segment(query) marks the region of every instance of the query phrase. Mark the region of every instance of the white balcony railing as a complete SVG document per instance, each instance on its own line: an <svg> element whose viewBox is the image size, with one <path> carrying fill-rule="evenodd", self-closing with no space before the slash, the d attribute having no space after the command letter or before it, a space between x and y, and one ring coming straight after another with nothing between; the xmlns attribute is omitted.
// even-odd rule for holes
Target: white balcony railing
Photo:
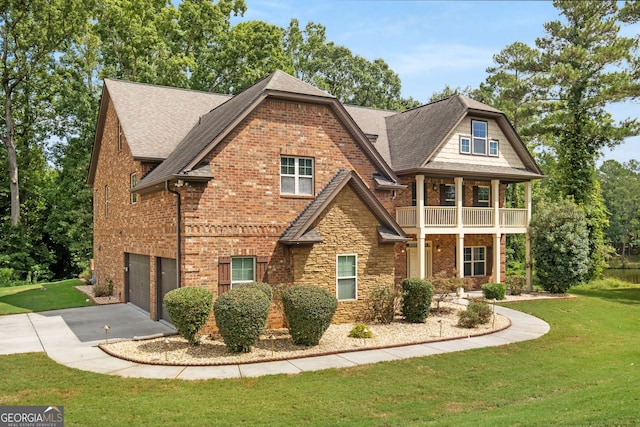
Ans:
<svg viewBox="0 0 640 427"><path fill-rule="evenodd" d="M424 208L425 227L457 227L457 209L454 207L429 206ZM468 207L462 208L462 223L463 227L494 227L494 208ZM499 208L499 227L506 228L516 228L527 227L527 209ZM400 207L396 209L396 220L401 227L409 228L413 228L417 226L417 211L415 207Z"/></svg>

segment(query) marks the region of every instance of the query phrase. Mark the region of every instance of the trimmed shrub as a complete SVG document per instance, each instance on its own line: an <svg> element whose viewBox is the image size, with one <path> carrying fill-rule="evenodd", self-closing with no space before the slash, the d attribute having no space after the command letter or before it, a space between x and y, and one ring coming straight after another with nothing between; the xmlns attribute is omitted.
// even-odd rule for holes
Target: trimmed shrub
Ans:
<svg viewBox="0 0 640 427"><path fill-rule="evenodd" d="M363 324L357 324L350 331L348 336L352 338L357 338L366 339L374 337L372 332L367 325Z"/></svg>
<svg viewBox="0 0 640 427"><path fill-rule="evenodd" d="M318 344L322 336L330 324L337 307L337 300L335 296L325 289L316 286L308 285L296 285L286 288L282 293L282 300L287 321L290 333L295 344L310 346Z"/></svg>
<svg viewBox="0 0 640 427"><path fill-rule="evenodd" d="M273 292L273 288L269 284L261 282L249 282L238 287L241 288L254 288L259 290L264 293L267 297L270 302L273 298L274 293Z"/></svg>
<svg viewBox="0 0 640 427"><path fill-rule="evenodd" d="M256 285L265 285L265 283L244 285L240 287L232 289L218 297L214 304L214 314L217 326L225 344L230 351L235 353L250 352L260 336L264 331L267 321L271 302L263 286L252 286Z"/></svg>
<svg viewBox="0 0 640 427"><path fill-rule="evenodd" d="M93 286L94 297L105 297L113 295L113 281L109 278L105 280L94 285Z"/></svg>
<svg viewBox="0 0 640 427"><path fill-rule="evenodd" d="M485 298L489 300L504 300L506 293L506 288L504 284L498 283L489 283L482 286L482 291Z"/></svg>
<svg viewBox="0 0 640 427"><path fill-rule="evenodd" d="M433 295L433 289L430 283L424 280L412 278L407 278L402 281L402 313L406 321L413 323L424 323L429 313Z"/></svg>
<svg viewBox="0 0 640 427"><path fill-rule="evenodd" d="M505 284L511 295L521 295L526 285L526 277L522 275L507 275L505 279Z"/></svg>
<svg viewBox="0 0 640 427"><path fill-rule="evenodd" d="M399 292L392 287L383 285L375 289L371 292L368 318L372 321L387 324L392 322L399 307Z"/></svg>
<svg viewBox="0 0 640 427"><path fill-rule="evenodd" d="M466 328L473 328L479 325L487 323L491 318L492 314L492 310L485 298L475 298L470 300L466 310L458 312L459 319L458 326Z"/></svg>
<svg viewBox="0 0 640 427"><path fill-rule="evenodd" d="M163 301L169 313L172 322L179 334L189 342L189 345L199 345L199 340L196 333L204 326L210 315L213 297L212 293L205 289L197 287L183 287L168 292L164 297Z"/></svg>

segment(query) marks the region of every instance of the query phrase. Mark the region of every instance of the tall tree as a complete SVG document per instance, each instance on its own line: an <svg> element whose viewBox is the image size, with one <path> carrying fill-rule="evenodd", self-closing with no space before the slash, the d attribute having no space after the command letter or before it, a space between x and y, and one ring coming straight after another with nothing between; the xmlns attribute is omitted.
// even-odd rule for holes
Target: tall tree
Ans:
<svg viewBox="0 0 640 427"><path fill-rule="evenodd" d="M25 106L16 104L17 97L22 96L24 101L49 101L41 95L46 92L47 80L56 64L56 55L65 50L72 37L85 28L87 21L89 2L77 0L33 0L27 5L23 0L2 0L0 8L0 66L2 70L0 94L2 101L2 121L0 125L0 137L7 152L11 207L11 224L15 226L19 225L21 204L18 161L18 146L26 141L20 141L17 137L17 127L32 127L32 122L18 119L19 111ZM43 109L36 114L46 113L47 109Z"/></svg>

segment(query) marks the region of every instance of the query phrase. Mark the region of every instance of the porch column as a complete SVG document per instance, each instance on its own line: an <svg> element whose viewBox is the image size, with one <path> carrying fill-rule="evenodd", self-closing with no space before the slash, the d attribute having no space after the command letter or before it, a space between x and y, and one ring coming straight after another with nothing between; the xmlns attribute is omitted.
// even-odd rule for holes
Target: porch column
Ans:
<svg viewBox="0 0 640 427"><path fill-rule="evenodd" d="M424 262L425 258L425 217L424 202L425 198L424 189L424 175L417 174L416 177L416 202L417 216L416 214L418 232L417 235L417 244L418 268L419 276L421 279L425 279L426 271L426 267Z"/></svg>
<svg viewBox="0 0 640 427"><path fill-rule="evenodd" d="M463 177L454 177L455 189L456 214L456 226L461 229L464 226L463 221L463 201L464 197L463 190Z"/></svg>
<svg viewBox="0 0 640 427"><path fill-rule="evenodd" d="M500 180L491 180L491 189L493 212L494 215L493 224L496 228L500 227L500 207L499 188ZM498 283L499 281L495 282Z"/></svg>
<svg viewBox="0 0 640 427"><path fill-rule="evenodd" d="M493 268L494 283L502 283L500 267L501 265L501 233L494 234L493 251L493 264L492 268Z"/></svg>
<svg viewBox="0 0 640 427"><path fill-rule="evenodd" d="M525 255L526 277L526 285L528 290L532 292L532 265L531 246L529 229L532 213L532 198L531 183L532 182L528 181L524 183L525 194L526 214L526 220L527 232L525 235Z"/></svg>
<svg viewBox="0 0 640 427"><path fill-rule="evenodd" d="M456 257L456 267L459 277L462 278L464 277L464 234L462 233L457 234Z"/></svg>

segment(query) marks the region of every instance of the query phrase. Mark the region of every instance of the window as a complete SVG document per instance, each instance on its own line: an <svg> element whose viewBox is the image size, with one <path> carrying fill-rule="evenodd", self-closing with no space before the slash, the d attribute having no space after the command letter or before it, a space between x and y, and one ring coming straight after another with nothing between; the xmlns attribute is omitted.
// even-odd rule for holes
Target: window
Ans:
<svg viewBox="0 0 640 427"><path fill-rule="evenodd" d="M477 198L477 206L482 207L489 207L490 205L490 187L484 186L479 186L477 189L478 193Z"/></svg>
<svg viewBox="0 0 640 427"><path fill-rule="evenodd" d="M471 141L469 137L465 136L461 136L460 139L460 153L465 154L471 154Z"/></svg>
<svg viewBox="0 0 640 427"><path fill-rule="evenodd" d="M455 185L447 184L446 184L444 189L445 191L444 201L445 201L444 205L447 206L454 206L455 204Z"/></svg>
<svg viewBox="0 0 640 427"><path fill-rule="evenodd" d="M105 186L105 218L108 218L108 214L109 196L109 187L107 186Z"/></svg>
<svg viewBox="0 0 640 427"><path fill-rule="evenodd" d="M416 206L417 204L417 187L416 182L412 182L411 185L412 205L412 206ZM427 193L428 189L427 182L424 182L424 204L426 207L427 203Z"/></svg>
<svg viewBox="0 0 640 427"><path fill-rule="evenodd" d="M313 195L313 158L281 157L281 194L304 195Z"/></svg>
<svg viewBox="0 0 640 427"><path fill-rule="evenodd" d="M498 156L499 150L499 141L497 140L489 140L489 156L499 157Z"/></svg>
<svg viewBox="0 0 640 427"><path fill-rule="evenodd" d="M472 128L473 142L472 146L473 154L487 155L487 122L481 121L472 120Z"/></svg>
<svg viewBox="0 0 640 427"><path fill-rule="evenodd" d="M353 300L357 299L357 255L337 255L337 300Z"/></svg>
<svg viewBox="0 0 640 427"><path fill-rule="evenodd" d="M255 257L233 257L231 260L231 288L235 288L245 283L255 282Z"/></svg>
<svg viewBox="0 0 640 427"><path fill-rule="evenodd" d="M464 277L477 276L485 276L485 266L486 258L485 254L486 250L486 247L464 247Z"/></svg>
<svg viewBox="0 0 640 427"><path fill-rule="evenodd" d="M122 128L120 123L118 123L118 150L121 151L122 151L123 144L122 141L122 134L123 136Z"/></svg>
<svg viewBox="0 0 640 427"><path fill-rule="evenodd" d="M133 189L137 184L137 175L138 174L134 173L132 174L131 175L131 180L130 178L131 183L131 187L129 188ZM133 204L137 203L137 194L133 192L131 194L131 203Z"/></svg>

